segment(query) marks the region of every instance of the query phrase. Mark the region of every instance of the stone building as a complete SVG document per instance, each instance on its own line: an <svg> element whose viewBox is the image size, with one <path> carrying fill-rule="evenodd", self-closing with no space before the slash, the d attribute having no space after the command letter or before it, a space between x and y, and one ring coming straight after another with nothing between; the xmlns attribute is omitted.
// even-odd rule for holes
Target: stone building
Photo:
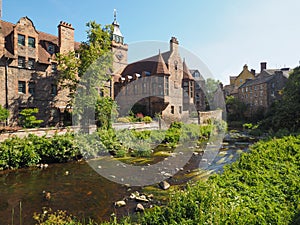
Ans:
<svg viewBox="0 0 300 225"><path fill-rule="evenodd" d="M75 50L79 47L80 43L74 41L74 29L71 24L60 22L58 26L58 36L45 33L37 30L31 20L27 17L23 17L15 24L1 20L0 47L0 104L10 111L9 125L15 125L18 121L18 115L21 110L25 108L38 108L39 112L36 118L44 120L43 125L55 125L61 121L67 100L67 93L59 88L56 83L57 73L57 62L55 56L56 53L64 53Z"/></svg>
<svg viewBox="0 0 300 225"><path fill-rule="evenodd" d="M247 111L247 115L251 116L255 113L261 112L265 112L275 101L281 98L281 94L289 76L290 68L274 69L267 69L266 63L261 63L261 72L256 75L254 79L248 80L242 85L238 89L238 96L239 100L245 103L249 106Z"/></svg>
<svg viewBox="0 0 300 225"><path fill-rule="evenodd" d="M225 86L224 87L225 96L231 96L238 97L238 88L242 85L248 80L256 78L255 77L255 70L251 69L251 71L249 71L248 66L245 64L243 67L243 69L239 75L237 76L230 76L230 84Z"/></svg>
<svg viewBox="0 0 300 225"><path fill-rule="evenodd" d="M114 96L120 108L120 114L125 115L134 107L140 107L145 114L152 116L159 114L166 120L179 120L189 117L189 112L194 111L195 89L194 79L189 70L185 61L181 59L178 48L178 40L173 36L170 41L170 50L142 60L127 65L121 73L114 76Z"/></svg>

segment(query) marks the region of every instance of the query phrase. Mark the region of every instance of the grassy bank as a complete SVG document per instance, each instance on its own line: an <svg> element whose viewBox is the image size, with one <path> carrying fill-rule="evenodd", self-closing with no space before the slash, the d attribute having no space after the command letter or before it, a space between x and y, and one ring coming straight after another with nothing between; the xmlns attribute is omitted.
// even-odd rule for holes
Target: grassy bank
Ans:
<svg viewBox="0 0 300 225"><path fill-rule="evenodd" d="M123 222L114 220L103 224L151 224L155 225L168 224L299 224L300 219L300 136L289 136L278 139L272 139L265 141L261 141L252 146L249 153L242 154L240 159L232 164L227 166L222 174L217 174L210 177L206 182L200 181L194 184L190 184L184 192L177 192L169 197L169 203L163 207L156 207L147 210L136 222L130 221L130 218L126 218ZM44 218L44 224L51 224L51 219ZM81 224L73 219L71 223L60 223L63 224ZM88 224L96 224L91 222Z"/></svg>

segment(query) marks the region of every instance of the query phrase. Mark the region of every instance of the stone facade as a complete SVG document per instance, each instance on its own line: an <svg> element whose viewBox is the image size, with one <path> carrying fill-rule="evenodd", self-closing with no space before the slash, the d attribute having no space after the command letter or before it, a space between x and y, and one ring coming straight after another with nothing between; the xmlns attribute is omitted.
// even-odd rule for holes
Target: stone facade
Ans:
<svg viewBox="0 0 300 225"><path fill-rule="evenodd" d="M181 59L178 48L178 40L173 36L170 41L170 50L166 52L132 63L126 66L119 76L117 73L114 78L114 96L120 108L120 115L126 115L135 106L139 106L146 115L153 116L160 114L164 120L172 121L181 120L189 117L189 114L192 110L197 111L194 105L195 91L194 79L189 70L185 62Z"/></svg>
<svg viewBox="0 0 300 225"><path fill-rule="evenodd" d="M256 75L255 79L249 80L242 85L238 89L238 96L239 100L243 102L249 106L246 113L249 117L258 112L264 112L277 100L281 98L281 93L288 79L290 70L288 68L278 69L266 69L266 64L264 64L261 72Z"/></svg>
<svg viewBox="0 0 300 225"><path fill-rule="evenodd" d="M25 108L38 108L39 112L36 118L44 120L43 126L58 124L62 119L62 114L68 100L66 91L60 89L56 82L57 78L57 62L54 54L59 52L64 53L68 51L74 51L76 47L79 43L74 42L74 29L71 24L60 22L58 29L58 36L44 33L36 30L35 26L29 18L23 17L15 24L3 21L1 21L0 48L0 86L1 90L0 95L0 104L6 107L10 112L9 125L14 125L18 124L18 115L21 110Z"/></svg>

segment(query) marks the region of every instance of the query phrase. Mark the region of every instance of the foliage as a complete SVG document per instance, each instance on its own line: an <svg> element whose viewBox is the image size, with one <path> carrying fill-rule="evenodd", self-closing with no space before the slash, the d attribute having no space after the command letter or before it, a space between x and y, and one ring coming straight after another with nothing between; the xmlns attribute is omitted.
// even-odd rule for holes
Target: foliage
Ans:
<svg viewBox="0 0 300 225"><path fill-rule="evenodd" d="M68 89L71 98L69 104L73 105L73 122L77 125L81 125L85 126L89 125L91 120L95 117L95 103L99 104L98 98L100 97L99 90L105 89L104 87L106 83L110 81L111 77L109 74L112 69L111 39L112 29L112 25L107 25L102 28L100 24L97 24L94 20L86 24L88 28L87 33L87 41L82 43L76 53L72 52L65 54L58 54L57 56L59 64L59 76L58 81L61 86ZM110 113L106 111L100 117L100 123L103 125L103 118L107 116ZM106 126L110 126L109 122L103 126ZM97 115L99 118L99 106L98 109Z"/></svg>
<svg viewBox="0 0 300 225"><path fill-rule="evenodd" d="M13 169L35 165L39 163L44 163L65 162L80 157L78 150L74 144L73 145L74 139L73 134L69 133L63 135L55 135L50 138L44 137L46 136L41 137L35 136L37 135L30 134L25 138L14 137L7 139L0 143L0 170L7 169Z"/></svg>
<svg viewBox="0 0 300 225"><path fill-rule="evenodd" d="M6 109L1 106L3 105L0 105L0 122L4 122L9 116L9 111Z"/></svg>
<svg viewBox="0 0 300 225"><path fill-rule="evenodd" d="M37 114L39 112L38 108L26 108L28 109L23 109L20 113L20 125L25 128L32 128L39 127L43 120L37 120L35 115L33 114Z"/></svg>
<svg viewBox="0 0 300 225"><path fill-rule="evenodd" d="M234 97L235 96L227 96L226 99L227 118L230 121L238 121L245 120L245 113L247 110L247 105Z"/></svg>
<svg viewBox="0 0 300 225"><path fill-rule="evenodd" d="M150 116L146 116L142 118L142 121L146 123L151 123L152 122L152 118Z"/></svg>
<svg viewBox="0 0 300 225"><path fill-rule="evenodd" d="M131 118L129 117L119 117L118 119L117 117L117 122L124 123L130 123L131 122Z"/></svg>
<svg viewBox="0 0 300 225"><path fill-rule="evenodd" d="M215 95L220 87L220 82L219 80L215 80L212 78L208 78L206 81L206 86L205 84L206 90L206 97L206 108L207 110L211 109L215 109L217 106L214 104L216 103L214 97L215 99Z"/></svg>
<svg viewBox="0 0 300 225"><path fill-rule="evenodd" d="M117 108L117 104L116 103L112 98L108 97L97 98L96 109L96 120L97 126L102 128L103 129L108 129L112 127L112 121L114 121L118 114Z"/></svg>
<svg viewBox="0 0 300 225"><path fill-rule="evenodd" d="M300 156L300 137L289 136L281 139L275 139L267 141L262 141L253 146L249 154L243 154L239 160L231 165L227 166L222 175L214 175L206 182L201 181L193 185L189 186L185 192L179 192L172 196L169 204L165 207L156 207L152 210L146 211L145 216L141 217L139 222L143 224L290 224L299 212L300 197L299 186L300 181L299 170L300 166L299 162Z"/></svg>
<svg viewBox="0 0 300 225"><path fill-rule="evenodd" d="M300 123L300 67L296 67L290 76L282 93L282 99L275 103L268 113L267 118L263 121L262 126L266 129L276 132L281 129L286 129L291 132L295 132L299 131Z"/></svg>

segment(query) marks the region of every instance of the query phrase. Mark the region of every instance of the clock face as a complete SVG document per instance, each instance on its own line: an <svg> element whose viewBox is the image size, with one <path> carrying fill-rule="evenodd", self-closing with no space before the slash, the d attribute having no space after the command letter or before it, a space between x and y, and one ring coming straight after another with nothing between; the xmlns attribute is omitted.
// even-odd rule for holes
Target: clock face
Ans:
<svg viewBox="0 0 300 225"><path fill-rule="evenodd" d="M116 56L119 61L122 60L123 56L124 56L121 51L118 51L116 55Z"/></svg>

